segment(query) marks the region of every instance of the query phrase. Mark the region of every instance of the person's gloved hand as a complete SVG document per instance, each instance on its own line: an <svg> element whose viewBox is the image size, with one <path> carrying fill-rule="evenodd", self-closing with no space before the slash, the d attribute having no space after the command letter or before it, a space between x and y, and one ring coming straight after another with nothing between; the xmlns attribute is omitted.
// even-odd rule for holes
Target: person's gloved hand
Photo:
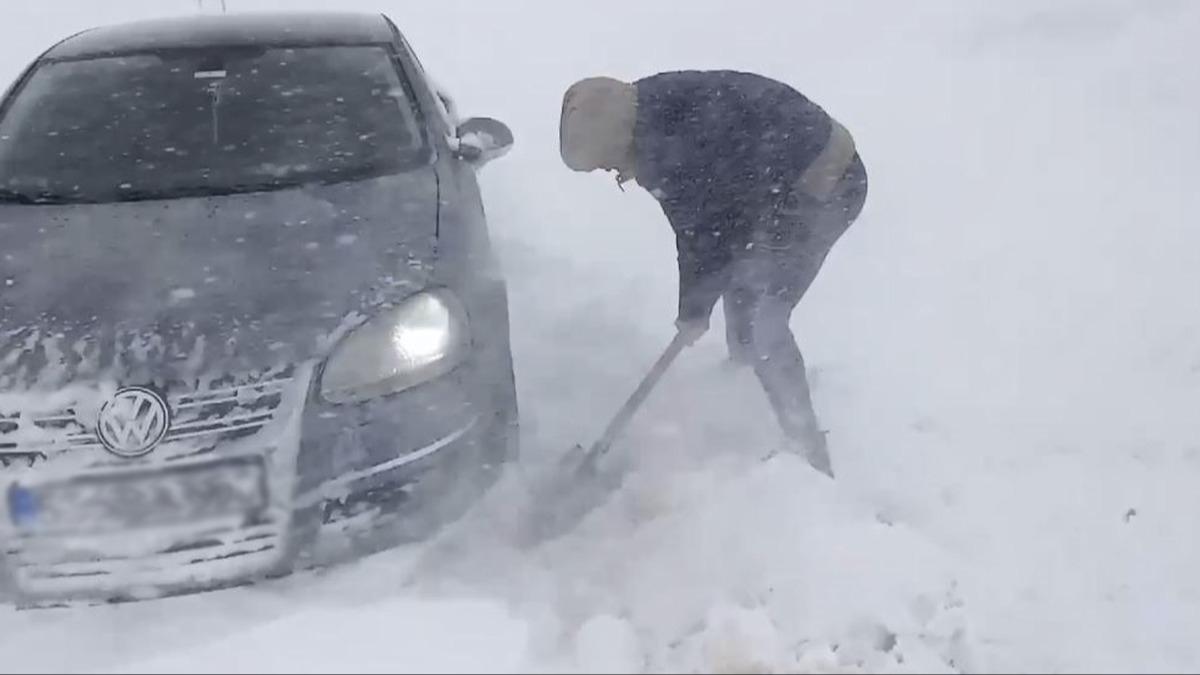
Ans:
<svg viewBox="0 0 1200 675"><path fill-rule="evenodd" d="M687 346L692 346L709 330L709 319L706 317L694 319L680 319L676 321L677 330Z"/></svg>

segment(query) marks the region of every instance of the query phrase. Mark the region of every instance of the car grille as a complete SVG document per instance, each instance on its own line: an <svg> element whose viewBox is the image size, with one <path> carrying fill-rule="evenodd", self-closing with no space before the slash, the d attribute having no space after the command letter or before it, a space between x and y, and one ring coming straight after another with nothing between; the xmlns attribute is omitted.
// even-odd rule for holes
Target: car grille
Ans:
<svg viewBox="0 0 1200 675"><path fill-rule="evenodd" d="M210 453L217 444L251 436L271 422L278 414L288 388L295 378L294 369L289 367L268 373L225 377L199 385L174 384L166 388L166 399L171 410L170 425L160 445L151 456L157 463ZM0 411L0 466L27 466L68 453L103 449L95 429L80 420L74 407L69 406L47 414L24 414L20 411ZM96 461L107 461L114 458L98 454Z"/></svg>

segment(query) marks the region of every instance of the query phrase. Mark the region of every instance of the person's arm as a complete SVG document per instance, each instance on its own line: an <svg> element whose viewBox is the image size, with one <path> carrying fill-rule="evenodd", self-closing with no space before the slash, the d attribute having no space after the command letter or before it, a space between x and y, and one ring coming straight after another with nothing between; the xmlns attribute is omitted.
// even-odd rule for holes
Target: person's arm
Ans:
<svg viewBox="0 0 1200 675"><path fill-rule="evenodd" d="M677 257L679 276L677 323L707 326L712 311L728 284L731 255L727 246L711 233L690 228L677 229Z"/></svg>
<svg viewBox="0 0 1200 675"><path fill-rule="evenodd" d="M741 232L734 232L727 215L737 210L728 196L726 161L737 145L746 143L727 126L740 120L725 114L726 108L710 76L658 76L642 82L640 120L636 147L639 160L639 181L657 197L676 235L678 282L677 326L688 325L697 337L706 329L712 310L728 284L731 249Z"/></svg>

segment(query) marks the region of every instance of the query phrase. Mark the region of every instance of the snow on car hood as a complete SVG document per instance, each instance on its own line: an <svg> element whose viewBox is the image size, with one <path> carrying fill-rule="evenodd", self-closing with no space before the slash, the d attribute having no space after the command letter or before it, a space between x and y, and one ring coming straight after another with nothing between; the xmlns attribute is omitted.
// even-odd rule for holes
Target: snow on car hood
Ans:
<svg viewBox="0 0 1200 675"><path fill-rule="evenodd" d="M426 286L432 270L437 211L437 182L432 168L358 183L304 187L272 192L145 202L0 207L0 391L57 388L76 380L187 378L210 372L240 372L298 362L324 353L341 333L372 314L374 309Z"/></svg>

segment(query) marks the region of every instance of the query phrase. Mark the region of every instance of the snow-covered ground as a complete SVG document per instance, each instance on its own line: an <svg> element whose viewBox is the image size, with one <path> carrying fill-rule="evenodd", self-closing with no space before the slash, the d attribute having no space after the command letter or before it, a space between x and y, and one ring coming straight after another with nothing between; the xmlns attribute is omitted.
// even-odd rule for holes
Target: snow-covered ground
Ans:
<svg viewBox="0 0 1200 675"><path fill-rule="evenodd" d="M629 485L575 534L526 555L505 543L521 498L516 480L503 482L481 508L433 544L389 552L316 578L138 605L69 611L0 612L0 671L607 671L1195 671L1200 665L1200 345L1200 189L1200 5L1184 0L801 2L778 0L420 2L341 2L390 13L466 114L494 115L513 126L518 146L482 174L489 212L510 279L516 358L530 466L597 434L671 335L675 287L673 239L653 199L637 189L622 194L606 177L571 174L560 164L556 143L561 91L577 77L600 73L629 78L674 68L738 68L784 78L822 103L854 132L871 173L871 195L862 217L841 242L792 322L808 357L839 477L829 483L787 456L760 462L775 442L773 422L752 375L722 369L722 322L666 376L623 443L637 463ZM0 79L9 80L37 51L80 27L129 18L195 11L194 0L45 0L5 5L0 33ZM233 10L334 6L326 0L227 0Z"/></svg>

